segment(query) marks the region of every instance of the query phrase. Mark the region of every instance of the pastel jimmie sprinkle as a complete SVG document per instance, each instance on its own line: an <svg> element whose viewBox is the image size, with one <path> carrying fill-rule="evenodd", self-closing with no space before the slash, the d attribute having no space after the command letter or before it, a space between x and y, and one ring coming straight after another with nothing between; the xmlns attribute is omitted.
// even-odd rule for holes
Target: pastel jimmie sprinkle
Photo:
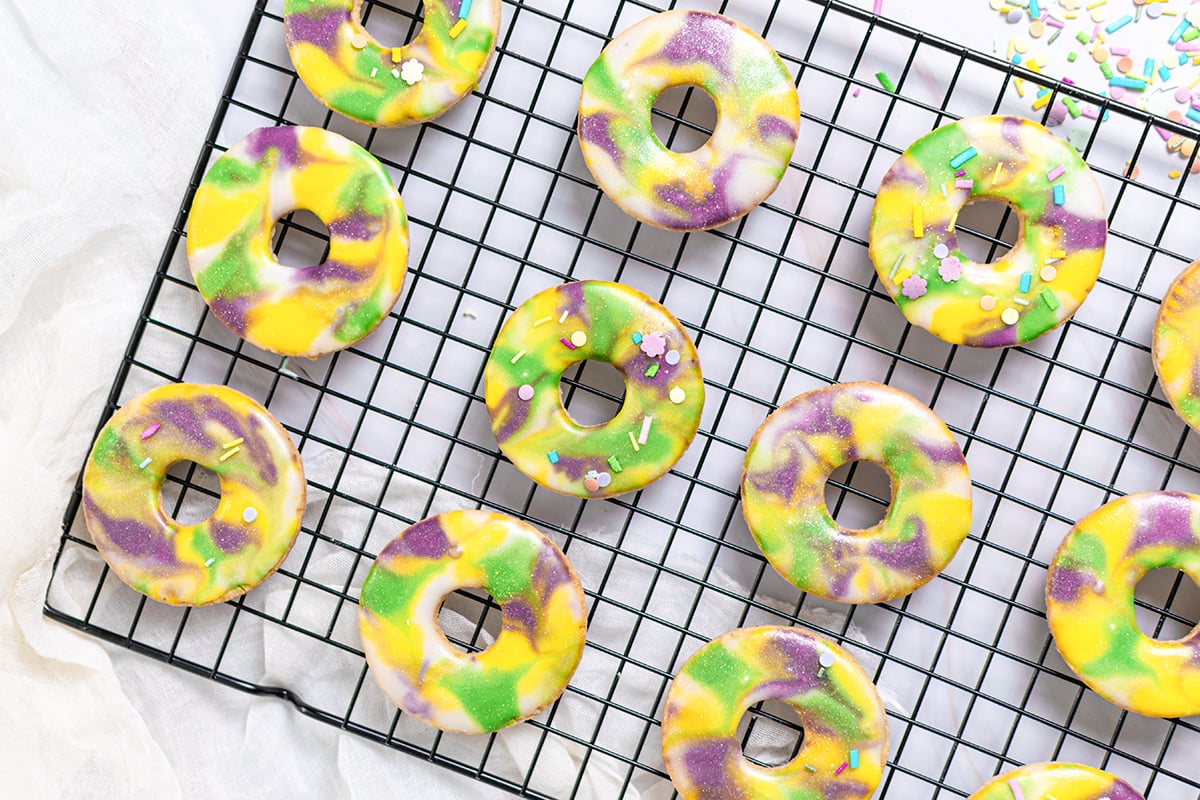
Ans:
<svg viewBox="0 0 1200 800"><path fill-rule="evenodd" d="M150 457L146 457L139 465L139 469L144 469L151 463L152 459Z"/></svg>
<svg viewBox="0 0 1200 800"><path fill-rule="evenodd" d="M848 762L843 762L838 768L835 772L835 775L840 775L846 770L848 766ZM1020 800L1024 800L1023 798Z"/></svg>
<svg viewBox="0 0 1200 800"><path fill-rule="evenodd" d="M449 32L450 39L457 39L460 34L467 28L467 20L464 18L460 18L451 28Z"/></svg>
<svg viewBox="0 0 1200 800"><path fill-rule="evenodd" d="M241 450L240 446L235 446L228 450L219 458L219 462L224 462L231 458L240 452Z"/></svg>
<svg viewBox="0 0 1200 800"><path fill-rule="evenodd" d="M560 324L565 323L565 322L569 316L569 310L564 310L560 316L558 320Z"/></svg>
<svg viewBox="0 0 1200 800"><path fill-rule="evenodd" d="M973 147L969 147L954 157L950 162L950 168L957 169L978 155L977 150Z"/></svg>
<svg viewBox="0 0 1200 800"><path fill-rule="evenodd" d="M245 440L243 436L236 439L226 443L222 445L222 449L228 450L239 445L243 444Z"/></svg>
<svg viewBox="0 0 1200 800"><path fill-rule="evenodd" d="M640 434L638 440L640 444L647 444L649 434L653 420L653 416L647 416L643 418L643 422Z"/></svg>
<svg viewBox="0 0 1200 800"><path fill-rule="evenodd" d="M560 337L560 342L565 345L568 349L573 350L577 349L575 345L565 337Z"/></svg>
<svg viewBox="0 0 1200 800"><path fill-rule="evenodd" d="M549 316L537 320L533 323L533 327L538 327L544 324L551 322L553 318Z"/></svg>
<svg viewBox="0 0 1200 800"><path fill-rule="evenodd" d="M1055 205L1062 206L1065 202L1065 190L1064 186L1060 184L1056 184L1053 188L1053 193Z"/></svg>
<svg viewBox="0 0 1200 800"><path fill-rule="evenodd" d="M1127 25L1133 21L1133 17L1134 16L1127 14L1105 27L1105 31L1109 34L1114 33Z"/></svg>
<svg viewBox="0 0 1200 800"><path fill-rule="evenodd" d="M552 450L547 453L547 456L551 464L556 464L560 461L558 452L556 450Z"/></svg>
<svg viewBox="0 0 1200 800"><path fill-rule="evenodd" d="M1049 182L1054 182L1064 174L1066 170L1064 166L1059 166L1047 173L1047 178Z"/></svg>
<svg viewBox="0 0 1200 800"><path fill-rule="evenodd" d="M886 72L880 71L875 74L877 80L886 91L895 93L896 89L896 86Z"/></svg>
<svg viewBox="0 0 1200 800"><path fill-rule="evenodd" d="M645 371L644 376L648 378L654 378L657 374L659 370L659 363L652 363L649 368Z"/></svg>
<svg viewBox="0 0 1200 800"><path fill-rule="evenodd" d="M912 220L913 234L914 238L924 238L924 214L923 205L919 203L914 203L912 210Z"/></svg>
<svg viewBox="0 0 1200 800"><path fill-rule="evenodd" d="M1008 784L1014 796L1015 800L1026 800L1026 798L1021 787L1016 778L1008 780Z"/></svg>
<svg viewBox="0 0 1200 800"><path fill-rule="evenodd" d="M471 8L473 0L462 0L459 12L459 19L464 20L468 18Z"/></svg>
<svg viewBox="0 0 1200 800"><path fill-rule="evenodd" d="M607 462L612 469L614 473L619 473L623 470L620 462L615 455L609 457Z"/></svg>
<svg viewBox="0 0 1200 800"><path fill-rule="evenodd" d="M901 252L894 263L889 274L889 279L893 279L897 273L906 256L906 253Z"/></svg>
<svg viewBox="0 0 1200 800"><path fill-rule="evenodd" d="M815 766L811 764L805 764L805 769L811 773L815 773L817 770Z"/></svg>
<svg viewBox="0 0 1200 800"><path fill-rule="evenodd" d="M640 448L639 443L637 439L634 435L632 431L629 431L628 434L634 452L639 452Z"/></svg>
<svg viewBox="0 0 1200 800"><path fill-rule="evenodd" d="M146 440L155 434L162 426L158 423L153 423L144 430L141 435L141 440Z"/></svg>
<svg viewBox="0 0 1200 800"><path fill-rule="evenodd" d="M1045 287L1039 295L1048 308L1053 311L1059 308L1060 304L1052 290Z"/></svg>
<svg viewBox="0 0 1200 800"><path fill-rule="evenodd" d="M523 350L513 356L513 357L510 361L511 364L517 364L527 353L527 351Z"/></svg>
<svg viewBox="0 0 1200 800"><path fill-rule="evenodd" d="M858 749L853 749L849 751L849 761L850 769L858 769L860 765L860 755Z"/></svg>
<svg viewBox="0 0 1200 800"><path fill-rule="evenodd" d="M1020 279L1020 290L1022 293L1026 293L1030 291L1031 283L1033 276L1031 272L1026 272L1021 274Z"/></svg>
<svg viewBox="0 0 1200 800"><path fill-rule="evenodd" d="M215 558L209 558L204 562L204 566L207 567L211 567L215 562Z"/></svg>
<svg viewBox="0 0 1200 800"><path fill-rule="evenodd" d="M958 189L972 190L974 183L971 179L960 179L955 182L955 188Z"/></svg>

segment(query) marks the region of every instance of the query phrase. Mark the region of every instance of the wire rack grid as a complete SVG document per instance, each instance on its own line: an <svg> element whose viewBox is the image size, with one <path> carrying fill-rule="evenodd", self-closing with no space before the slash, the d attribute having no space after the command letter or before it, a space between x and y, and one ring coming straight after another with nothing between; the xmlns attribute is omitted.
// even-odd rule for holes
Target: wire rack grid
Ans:
<svg viewBox="0 0 1200 800"><path fill-rule="evenodd" d="M1200 490L1199 446L1158 392L1148 355L1156 304L1185 262L1200 216L1192 162L1164 152L1158 130L1188 136L1187 129L830 0L689 2L731 15L768 37L796 76L805 114L798 150L778 193L749 217L715 232L680 237L637 224L602 198L581 160L573 130L581 77L606 42L634 21L675 4L637 0L506 0L497 58L475 94L446 117L417 129L373 131L328 114L297 80L283 48L282 0L258 0L186 197L106 406L105 419L131 396L166 381L226 382L260 399L291 432L304 458L310 498L299 541L278 574L247 596L215 608L181 610L147 602L108 573L81 523L78 486L70 503L45 613L110 642L244 691L279 696L312 717L522 795L535 798L671 797L660 754L660 706L674 671L707 640L742 624L806 625L848 646L877 681L887 705L892 743L880 798L965 797L995 773L1032 761L1076 760L1115 771L1155 800L1197 798L1198 720L1151 720L1122 712L1085 690L1057 655L1045 624L1043 593L1047 560L1075 519L1116 495L1149 488ZM1025 347L999 352L954 348L908 326L875 279L864 240L875 187L894 158L918 136L954 118L987 113L1030 113L1013 85L1018 77L1050 87L1052 103L1071 95L1102 118L1068 119L1062 132L1080 145L1109 201L1111 233L1104 274L1089 301L1068 326ZM305 123L332 128L370 148L395 177L411 218L413 247L405 295L381 329L352 349L301 365L258 351L225 330L198 299L180 245L194 187L212 161L253 127ZM589 640L580 669L559 703L526 724L486 738L438 734L395 712L368 676L355 625L358 590L375 554L407 524L461 506L494 508L531 521L558 541L581 574L590 606ZM976 494L974 531L944 575L908 598L876 606L846 607L800 594L767 566L740 517L737 486L745 445L766 414L798 392L836 381L884 381L924 400L948 422L969 458ZM693 333L705 369L708 399L698 440L668 476L635 495L600 503L567 499L534 486L499 455L482 403L482 373L492 339L514 306L544 287L583 277L625 281L663 301ZM1200 590L1180 575L1154 573L1139 587L1138 616L1144 630L1161 637L1183 636L1200 619ZM886 475L856 464L829 483L829 506L844 524L871 524L891 495ZM753 708L741 724L747 758L780 764L798 751L804 734L785 706ZM466 650L481 650L499 631L499 609L485 594L462 592L448 599L440 618L453 641ZM663 98L655 128L677 150L703 142L714 120L702 92L681 91ZM587 423L614 414L624 388L611 371L587 364L563 381L570 412ZM163 498L181 520L211 512L220 489L209 472L187 464L172 471ZM276 245L284 263L318 262L328 241L323 227L299 211L281 221ZM959 231L974 232L978 258L992 257L1013 241L1014 219L987 206L964 211ZM420 22L418 2L366 3L364 19L380 39L408 40ZM882 90L875 72L892 75L897 91Z"/></svg>

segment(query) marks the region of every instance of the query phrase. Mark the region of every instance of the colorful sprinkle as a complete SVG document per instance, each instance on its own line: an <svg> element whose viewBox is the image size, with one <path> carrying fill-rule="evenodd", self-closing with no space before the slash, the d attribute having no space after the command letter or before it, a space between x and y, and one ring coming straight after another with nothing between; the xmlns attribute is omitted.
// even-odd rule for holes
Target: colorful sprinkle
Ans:
<svg viewBox="0 0 1200 800"><path fill-rule="evenodd" d="M1047 288L1040 293L1040 297L1048 308L1053 311L1059 308L1060 304L1053 291Z"/></svg>
<svg viewBox="0 0 1200 800"><path fill-rule="evenodd" d="M911 300L915 300L924 296L927 292L927 281L919 275L913 275L904 281L902 290L905 297Z"/></svg>
<svg viewBox="0 0 1200 800"><path fill-rule="evenodd" d="M630 441L632 447L635 453L640 452L640 448L639 443L637 439L634 435L632 431L629 431L628 434Z"/></svg>
<svg viewBox="0 0 1200 800"><path fill-rule="evenodd" d="M569 310L564 310L560 316L558 321L560 325L561 324L565 323L569 316Z"/></svg>
<svg viewBox="0 0 1200 800"><path fill-rule="evenodd" d="M533 323L533 327L539 327L544 324L551 322L554 318L547 316L537 320Z"/></svg>
<svg viewBox="0 0 1200 800"><path fill-rule="evenodd" d="M644 337L641 347L642 352L649 357L653 358L657 358L661 356L666 352L667 347L666 338L662 335L655 332Z"/></svg>
<svg viewBox="0 0 1200 800"><path fill-rule="evenodd" d="M657 374L659 370L659 363L652 363L647 369L644 373L644 377L653 379Z"/></svg>
<svg viewBox="0 0 1200 800"><path fill-rule="evenodd" d="M816 773L817 771L816 767L811 764L805 764L805 769L811 773Z"/></svg>
<svg viewBox="0 0 1200 800"><path fill-rule="evenodd" d="M617 457L614 455L608 458L607 462L616 474L622 472L622 467Z"/></svg>
<svg viewBox="0 0 1200 800"><path fill-rule="evenodd" d="M1010 788L1013 793L1015 800L1026 800L1024 793L1016 779L1010 779L1008 782Z"/></svg>
<svg viewBox="0 0 1200 800"><path fill-rule="evenodd" d="M942 242L935 246L933 252L934 256L939 259L944 259L948 257L950 253L949 248Z"/></svg>
<svg viewBox="0 0 1200 800"><path fill-rule="evenodd" d="M245 441L244 437L240 437L222 445L222 448L226 450L236 447L244 443Z"/></svg>
<svg viewBox="0 0 1200 800"><path fill-rule="evenodd" d="M638 444L647 444L649 434L653 420L653 416L646 416L643 420L641 431L638 440Z"/></svg>
<svg viewBox="0 0 1200 800"><path fill-rule="evenodd" d="M665 356L664 359L667 364L671 366L675 366L679 364L681 359L680 353L676 350L669 350Z"/></svg>
<svg viewBox="0 0 1200 800"><path fill-rule="evenodd" d="M848 766L848 762L843 762L838 768L835 772L835 775L840 775L846 770Z"/></svg>
<svg viewBox="0 0 1200 800"><path fill-rule="evenodd" d="M242 519L248 524L255 522L257 520L259 513L257 509L253 507L247 507L243 512Z"/></svg>
<svg viewBox="0 0 1200 800"><path fill-rule="evenodd" d="M457 39L461 34L467 28L468 24L466 18L460 18L451 28L449 32L450 39Z"/></svg>
<svg viewBox="0 0 1200 800"><path fill-rule="evenodd" d="M153 436L162 426L158 423L153 423L144 430L141 434L141 439L145 440Z"/></svg>
<svg viewBox="0 0 1200 800"><path fill-rule="evenodd" d="M517 353L510 361L511 364L517 364L527 353L527 351L523 350Z"/></svg>
<svg viewBox="0 0 1200 800"><path fill-rule="evenodd" d="M962 263L956 256L948 256L941 261L939 268L939 275L943 281L950 283L959 280L962 274Z"/></svg>
<svg viewBox="0 0 1200 800"><path fill-rule="evenodd" d="M949 163L951 168L957 169L978 155L977 150L973 147L968 147L968 148L953 158Z"/></svg>
<svg viewBox="0 0 1200 800"><path fill-rule="evenodd" d="M559 455L556 450L552 450L547 453L547 456L551 464L557 464L559 461Z"/></svg>
<svg viewBox="0 0 1200 800"><path fill-rule="evenodd" d="M643 340L643 335L639 332L635 332L631 338L635 345L640 345Z"/></svg>
<svg viewBox="0 0 1200 800"><path fill-rule="evenodd" d="M1064 174L1066 170L1064 166L1059 166L1047 173L1047 178L1049 182L1054 182Z"/></svg>
<svg viewBox="0 0 1200 800"><path fill-rule="evenodd" d="M1029 272L1026 272L1021 274L1020 278L1019 291L1023 293L1027 293L1030 291L1033 274Z"/></svg>
<svg viewBox="0 0 1200 800"><path fill-rule="evenodd" d="M459 20L466 20L470 13L473 0L462 0L459 11Z"/></svg>
<svg viewBox="0 0 1200 800"><path fill-rule="evenodd" d="M1065 187L1060 184L1056 184L1053 188L1054 205L1062 206L1065 202Z"/></svg>
<svg viewBox="0 0 1200 800"><path fill-rule="evenodd" d="M241 451L240 446L236 446L231 449L227 451L219 458L219 462L224 462L236 455Z"/></svg>
<svg viewBox="0 0 1200 800"><path fill-rule="evenodd" d="M204 563L205 568L210 567L215 563L215 558L208 558Z"/></svg>
<svg viewBox="0 0 1200 800"><path fill-rule="evenodd" d="M569 349L573 351L573 350L577 349L575 345L565 337L560 337L560 342Z"/></svg>
<svg viewBox="0 0 1200 800"><path fill-rule="evenodd" d="M676 387L671 389L669 396L670 401L674 404L678 405L683 403L686 399L686 393L682 388Z"/></svg>
<svg viewBox="0 0 1200 800"><path fill-rule="evenodd" d="M570 336L572 344L578 347L584 347L588 341L588 335L583 331L576 331Z"/></svg>
<svg viewBox="0 0 1200 800"><path fill-rule="evenodd" d="M876 79L884 89L888 92L894 93L896 90L896 86L888 75L884 71L880 71L875 74Z"/></svg>
<svg viewBox="0 0 1200 800"><path fill-rule="evenodd" d="M518 388L518 396L520 400L528 402L534 397L535 391L533 386L529 384L525 384Z"/></svg>
<svg viewBox="0 0 1200 800"><path fill-rule="evenodd" d="M850 769L858 769L860 765L860 755L858 750L853 749L849 751L849 763Z"/></svg>
<svg viewBox="0 0 1200 800"><path fill-rule="evenodd" d="M918 203L914 203L912 209L912 220L913 234L914 238L924 238L924 209L922 204Z"/></svg>
<svg viewBox="0 0 1200 800"><path fill-rule="evenodd" d="M1057 278L1057 269L1052 266L1044 266L1040 272L1040 276L1044 282L1051 282Z"/></svg>
<svg viewBox="0 0 1200 800"><path fill-rule="evenodd" d="M1001 319L1004 324L1010 326L1016 325L1020 317L1018 310L1011 308L1006 308L1001 315Z"/></svg>
<svg viewBox="0 0 1200 800"><path fill-rule="evenodd" d="M360 33L352 36L350 40L351 45L354 49L361 50L367 47L369 43L369 37L364 34Z"/></svg>
<svg viewBox="0 0 1200 800"><path fill-rule="evenodd" d="M139 465L139 469L144 469L151 463L152 459L150 457L146 457Z"/></svg>
<svg viewBox="0 0 1200 800"><path fill-rule="evenodd" d="M990 311L994 310L997 304L997 299L991 295L986 295L980 298L980 306L983 311Z"/></svg>

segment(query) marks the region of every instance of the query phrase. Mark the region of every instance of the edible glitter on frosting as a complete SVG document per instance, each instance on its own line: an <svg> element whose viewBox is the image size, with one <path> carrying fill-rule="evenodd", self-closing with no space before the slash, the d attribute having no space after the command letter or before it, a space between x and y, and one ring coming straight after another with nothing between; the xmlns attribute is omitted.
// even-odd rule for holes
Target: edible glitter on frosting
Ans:
<svg viewBox="0 0 1200 800"><path fill-rule="evenodd" d="M1200 260L1187 267L1176 279L1166 293L1157 318L1153 348L1153 362L1164 393L1182 419L1194 429L1200 430Z"/></svg>
<svg viewBox="0 0 1200 800"><path fill-rule="evenodd" d="M876 383L864 382L836 385L801 394L771 414L755 434L747 451L742 481L742 507L749 529L773 567L796 587L824 598L849 603L874 603L901 597L926 584L946 567L969 532L972 520L971 482L961 449L946 426L928 407L903 392ZM892 479L892 501L882 522L867 530L846 529L833 519L825 503L825 482L838 467L862 459L883 467Z"/></svg>
<svg viewBox="0 0 1200 800"><path fill-rule="evenodd" d="M585 598L577 577L561 550L529 524L502 514L479 511L454 511L416 523L387 545L375 561L362 587L359 618L363 647L373 675L387 696L407 713L436 728L459 733L481 733L499 730L536 714L555 700L567 685L582 656L586 624ZM438 625L438 612L447 594L470 586L485 589L502 608L503 628L495 642L483 652L468 654L452 646Z"/></svg>
<svg viewBox="0 0 1200 800"><path fill-rule="evenodd" d="M683 10L658 13L629 28L610 43L585 76L580 104L579 135L585 160L601 189L626 213L649 224L674 231L704 230L726 224L750 212L774 191L786 171L796 144L800 120L800 105L792 77L776 52L761 37L733 20L712 12ZM696 86L707 92L716 104L718 118L711 140L692 153L674 153L653 132L651 110L663 91L676 86Z"/></svg>
<svg viewBox="0 0 1200 800"><path fill-rule="evenodd" d="M294 545L304 508L306 492L300 457L284 429L258 402L225 386L174 384L153 389L129 401L108 420L96 439L83 473L83 507L86 525L101 556L124 583L155 600L178 605L204 605L228 600L252 589L272 574ZM170 466L187 460L213 471L220 480L221 496L212 518L192 526L176 522L162 507L160 492Z"/></svg>
<svg viewBox="0 0 1200 800"><path fill-rule="evenodd" d="M1109 503L1081 519L1071 530L1050 563L1047 584L1047 617L1060 655L1085 684L1106 699L1123 708L1151 717L1176 717L1200 714L1200 626L1178 641L1159 641L1143 634L1138 627L1134 604L1136 584L1148 573L1158 568L1174 568L1200 583L1200 496L1161 491L1132 494Z"/></svg>
<svg viewBox="0 0 1200 800"><path fill-rule="evenodd" d="M1015 117L991 116L966 119L939 128L912 144L885 174L875 203L870 230L870 253L881 281L908 320L948 342L981 347L1003 347L1030 342L1067 321L1087 297L1099 275L1108 234L1103 195L1090 169L1072 146L1034 122ZM959 249L955 225L960 210L974 199L988 198L1008 203L1022 221L1016 246L1000 260L985 265L971 260ZM927 281L927 291L915 295L906 291L906 272ZM944 260L934 253L941 246L959 263L947 278L942 276ZM1006 323L1002 316L1009 310L1016 314L1015 324ZM1062 189L1063 204L1055 204L1055 188ZM1043 270L1047 265L1057 267L1048 280ZM982 298L995 297L995 304L981 304ZM1053 180L1049 178L1061 166L1065 170ZM1022 278L1027 275L1028 288L1022 292Z"/></svg>
<svg viewBox="0 0 1200 800"><path fill-rule="evenodd" d="M187 252L196 285L215 316L236 334L262 349L287 356L314 357L348 347L368 335L388 314L398 298L407 270L409 239L404 207L385 169L370 153L336 133L312 127L260 128L236 144L211 166L195 195L188 221ZM329 259L315 267L295 268L281 265L272 252L271 237L276 220L297 209L309 209L330 229Z"/></svg>
<svg viewBox="0 0 1200 800"><path fill-rule="evenodd" d="M641 489L665 474L683 454L698 429L704 401L704 387L696 348L682 326L663 306L633 288L612 282L582 281L547 289L524 302L502 326L486 366L486 404L500 449L520 471L543 486L566 495L591 498L610 497ZM558 385L568 367L586 360L610 363L622 372L626 385L625 401L614 419L602 426L584 426L573 420L562 404ZM612 474L610 483L587 484L591 472ZM572 332L586 331L586 344L566 346ZM674 349L680 356L674 365L661 356L662 348ZM663 346L650 348L657 356L647 355L646 345L661 338ZM645 441L639 441L647 417L653 418ZM533 386L533 395L526 401L520 393L523 386Z"/></svg>
<svg viewBox="0 0 1200 800"><path fill-rule="evenodd" d="M970 800L1015 800L1014 781L1026 800L1122 800L1144 800L1143 796L1127 783L1113 775L1094 768L1078 764L1057 762L1029 765L996 777L971 796Z"/></svg>
<svg viewBox="0 0 1200 800"><path fill-rule="evenodd" d="M434 119L462 101L475 89L491 61L501 21L501 0L425 0L422 30L411 43L397 49L379 44L361 24L361 0L285 0L284 23L289 54L299 76L315 96L331 109L358 122L378 127L395 127L422 123ZM459 23L463 6L469 6L465 28Z"/></svg>
<svg viewBox="0 0 1200 800"><path fill-rule="evenodd" d="M703 647L683 665L668 691L662 719L663 759L681 800L808 800L867 800L879 783L887 756L888 732L886 716L876 688L860 665L845 651L825 638L796 628L762 627L734 630ZM792 762L770 769L760 768L744 758L737 724L751 706L768 699L788 703L798 715L804 731L802 746ZM858 767L849 769L850 750L858 751Z"/></svg>

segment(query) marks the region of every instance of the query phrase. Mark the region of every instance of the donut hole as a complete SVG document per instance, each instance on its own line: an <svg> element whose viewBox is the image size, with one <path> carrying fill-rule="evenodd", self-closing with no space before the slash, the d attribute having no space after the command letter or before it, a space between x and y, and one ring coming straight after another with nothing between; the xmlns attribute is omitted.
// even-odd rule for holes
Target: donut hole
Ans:
<svg viewBox="0 0 1200 800"><path fill-rule="evenodd" d="M624 402L626 387L624 376L616 367L608 363L588 360L568 370L560 381L559 388L561 402L568 415L579 425L587 427L604 425L612 421L619 412Z"/></svg>
<svg viewBox="0 0 1200 800"><path fill-rule="evenodd" d="M889 473L879 465L869 461L852 461L837 468L830 476L825 485L825 501L831 515L841 527L852 530L865 531L883 522L892 499L892 482Z"/></svg>
<svg viewBox="0 0 1200 800"><path fill-rule="evenodd" d="M330 234L328 227L311 211L302 209L291 212L277 221L273 229L271 240L276 257L281 265L298 269L311 268L324 262L328 259Z"/></svg>
<svg viewBox="0 0 1200 800"><path fill-rule="evenodd" d="M970 200L958 213L955 225L957 246L971 261L982 264L994 263L1003 259L1011 252L1020 234L1020 218L1013 208L1001 199L982 197Z"/></svg>
<svg viewBox="0 0 1200 800"><path fill-rule="evenodd" d="M693 152L701 148L709 141L716 126L718 116L715 101L702 87L687 85L669 87L660 94L653 107L651 116L654 132L663 145L674 152L683 154Z"/></svg>
<svg viewBox="0 0 1200 800"><path fill-rule="evenodd" d="M159 501L164 512L180 526L198 525L211 519L217 509L221 495L220 480L216 473L194 462L182 461L174 464L168 469L166 479L159 489Z"/></svg>
<svg viewBox="0 0 1200 800"><path fill-rule="evenodd" d="M483 652L494 643L503 629L503 610L485 590L477 588L463 588L455 591L444 597L438 609L437 623L443 634L455 649L467 654Z"/></svg>
<svg viewBox="0 0 1200 800"><path fill-rule="evenodd" d="M388 3L362 4L356 13L355 21L362 25L382 47L401 47L415 40L423 28L424 18L424 4L419 0L393 0Z"/></svg>
<svg viewBox="0 0 1200 800"><path fill-rule="evenodd" d="M750 762L765 768L780 767L794 760L802 749L804 738L804 730L794 709L785 703L775 700L768 700L751 707L741 718L737 731L743 755Z"/></svg>
<svg viewBox="0 0 1200 800"><path fill-rule="evenodd" d="M1135 589L1135 614L1139 628L1146 636L1165 641L1173 641L1185 638L1195 630L1200 622L1200 587L1195 580L1182 571L1172 568L1160 568L1147 573L1138 583Z"/></svg>

